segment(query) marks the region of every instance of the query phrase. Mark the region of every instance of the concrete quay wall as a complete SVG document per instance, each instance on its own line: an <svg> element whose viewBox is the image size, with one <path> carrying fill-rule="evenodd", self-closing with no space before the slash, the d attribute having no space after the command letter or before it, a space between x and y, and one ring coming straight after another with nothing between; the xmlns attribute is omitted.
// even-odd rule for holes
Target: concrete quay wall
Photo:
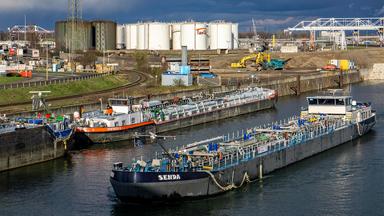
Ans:
<svg viewBox="0 0 384 216"><path fill-rule="evenodd" d="M42 126L30 129L22 129L0 135L0 172L3 171L21 167L50 160L64 156L66 149L66 145L62 142L54 142L52 135L48 132L47 128Z"/></svg>
<svg viewBox="0 0 384 216"><path fill-rule="evenodd" d="M313 91L331 88L338 88L345 85L362 81L359 71L354 71L352 72L341 73L335 72L327 72L316 75L310 75L282 78L278 80L260 82L253 85L255 86L273 89L278 91L279 96L298 95L303 92ZM244 88L250 86L247 84L239 86L222 86L196 90L181 91L170 93L154 95L151 95L151 99L156 100L171 100L175 98L192 97L199 95L208 95L214 93L220 93L233 91L239 88ZM79 111L81 106L85 112L89 111L100 110L100 102L86 104L80 105L65 106L51 109L52 112L63 114L73 114L74 111ZM9 117L16 116L28 116L36 112L22 112L9 115ZM134 97L135 102L148 98L144 96L139 97Z"/></svg>

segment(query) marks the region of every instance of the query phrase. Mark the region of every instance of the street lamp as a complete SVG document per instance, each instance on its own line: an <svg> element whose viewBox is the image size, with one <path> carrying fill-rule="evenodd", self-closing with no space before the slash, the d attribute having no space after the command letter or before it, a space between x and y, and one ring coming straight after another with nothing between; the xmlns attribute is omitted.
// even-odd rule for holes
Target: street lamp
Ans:
<svg viewBox="0 0 384 216"><path fill-rule="evenodd" d="M157 86L158 82L158 78L157 80L158 76L156 74L155 76L155 86Z"/></svg>
<svg viewBox="0 0 384 216"><path fill-rule="evenodd" d="M48 55L49 51L49 44L47 44L46 53L46 80L47 82L49 77L48 76L48 69L49 57L49 53Z"/></svg>

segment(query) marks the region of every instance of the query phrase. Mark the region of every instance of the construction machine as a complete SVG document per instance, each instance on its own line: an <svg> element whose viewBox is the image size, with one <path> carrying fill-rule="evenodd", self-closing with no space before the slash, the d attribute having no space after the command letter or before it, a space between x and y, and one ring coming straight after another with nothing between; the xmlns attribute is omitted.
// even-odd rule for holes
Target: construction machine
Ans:
<svg viewBox="0 0 384 216"><path fill-rule="evenodd" d="M250 55L243 57L239 62L233 63L231 65L232 68L246 68L247 64L247 61L254 59L255 59L255 65L260 65L264 62L269 62L270 60L270 55L263 52L257 52L259 53L254 53Z"/></svg>
<svg viewBox="0 0 384 216"><path fill-rule="evenodd" d="M287 61L286 60L278 59L271 59L271 55L264 52L257 52L259 53L254 53L250 55L244 57L238 62L230 64L232 68L246 68L247 66L247 61L255 59L254 64L258 71L263 70L269 69L278 70L282 70Z"/></svg>

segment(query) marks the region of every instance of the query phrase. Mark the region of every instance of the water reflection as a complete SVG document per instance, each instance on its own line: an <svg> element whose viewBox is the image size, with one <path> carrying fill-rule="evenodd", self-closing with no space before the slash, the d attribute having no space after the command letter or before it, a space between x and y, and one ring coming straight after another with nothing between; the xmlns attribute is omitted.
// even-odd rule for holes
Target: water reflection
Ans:
<svg viewBox="0 0 384 216"><path fill-rule="evenodd" d="M352 94L360 100L369 100L373 102L378 111L378 122L373 132L359 139L268 175L262 182L255 182L238 190L201 200L196 200L165 205L160 204L132 205L122 204L117 199L109 182L112 163L119 161L127 163L133 159L141 156L148 158L161 151L161 146L154 144L150 144L137 147L131 142L125 142L95 146L89 149L73 152L72 157L53 161L6 172L0 173L0 203L1 215L157 215L304 215L377 215L383 213L381 206L384 200L384 146L381 141L383 137L383 102L384 83L365 83L352 87ZM166 148L172 148L200 140L229 133L236 129L243 129L280 120L298 113L301 107L305 105L305 97L312 94L305 94L298 97L290 97L280 98L276 109L264 111L171 132L167 135L177 135L177 140L162 141Z"/></svg>

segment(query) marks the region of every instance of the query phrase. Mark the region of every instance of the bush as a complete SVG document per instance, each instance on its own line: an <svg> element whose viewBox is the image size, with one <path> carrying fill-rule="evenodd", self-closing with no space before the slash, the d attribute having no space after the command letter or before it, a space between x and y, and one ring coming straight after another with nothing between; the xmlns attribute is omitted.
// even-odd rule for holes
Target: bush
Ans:
<svg viewBox="0 0 384 216"><path fill-rule="evenodd" d="M185 86L185 84L183 80L181 79L174 79L173 81L173 85L178 87Z"/></svg>
<svg viewBox="0 0 384 216"><path fill-rule="evenodd" d="M148 57L146 53L144 52L135 52L134 56L136 61L136 70L144 72L148 72Z"/></svg>

